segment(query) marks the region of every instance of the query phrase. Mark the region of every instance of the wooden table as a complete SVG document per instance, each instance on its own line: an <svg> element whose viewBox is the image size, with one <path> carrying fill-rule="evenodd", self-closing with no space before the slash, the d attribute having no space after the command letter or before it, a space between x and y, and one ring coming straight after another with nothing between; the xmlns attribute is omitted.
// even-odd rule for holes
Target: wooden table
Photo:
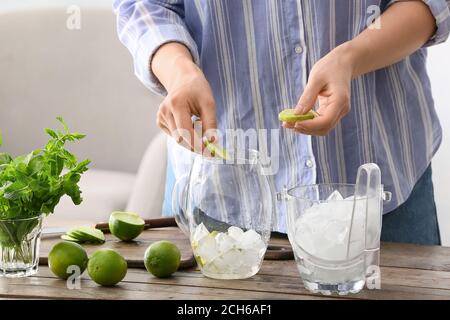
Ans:
<svg viewBox="0 0 450 320"><path fill-rule="evenodd" d="M257 275L249 279L221 281L205 278L196 268L177 272L171 279L157 279L143 269L129 269L126 278L118 286L109 288L99 286L90 280L86 272L82 276L81 289L68 289L65 281L57 279L50 271L47 266L41 266L37 275L26 278L16 279L0 278L0 299L22 298L77 299L237 299L450 299L450 248L438 247L425 247L412 245L383 243L381 251L382 275L381 290L365 290L356 295L342 296L324 296L310 293L304 288L295 265L294 261L265 261L261 270Z"/></svg>

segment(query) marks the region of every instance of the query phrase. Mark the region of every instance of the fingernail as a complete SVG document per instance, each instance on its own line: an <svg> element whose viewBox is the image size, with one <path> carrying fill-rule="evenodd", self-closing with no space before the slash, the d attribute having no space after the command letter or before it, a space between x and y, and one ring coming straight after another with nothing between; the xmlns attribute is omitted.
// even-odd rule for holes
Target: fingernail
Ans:
<svg viewBox="0 0 450 320"><path fill-rule="evenodd" d="M183 138L181 135L176 135L174 138L177 143L180 144L182 142Z"/></svg>
<svg viewBox="0 0 450 320"><path fill-rule="evenodd" d="M208 142L212 143L216 141L217 139L217 133L216 129L209 129L205 131L204 136L203 138L207 140Z"/></svg>

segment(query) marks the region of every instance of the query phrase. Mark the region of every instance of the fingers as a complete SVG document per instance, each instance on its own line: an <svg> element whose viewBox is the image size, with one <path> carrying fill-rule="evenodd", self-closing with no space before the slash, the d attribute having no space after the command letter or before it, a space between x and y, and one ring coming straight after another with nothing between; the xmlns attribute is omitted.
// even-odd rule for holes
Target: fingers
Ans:
<svg viewBox="0 0 450 320"><path fill-rule="evenodd" d="M217 138L216 135L217 124L216 119L215 105L214 101L205 101L203 105L201 106L200 111L200 116L202 124L202 135L208 139L208 141L213 142Z"/></svg>
<svg viewBox="0 0 450 320"><path fill-rule="evenodd" d="M311 76L299 101L295 109L295 114L304 114L311 110L314 106L320 93L323 89L325 84L322 80L322 78L314 73L311 73Z"/></svg>
<svg viewBox="0 0 450 320"><path fill-rule="evenodd" d="M187 88L182 88L166 97L159 108L157 116L157 124L164 132L171 136L179 143L191 150L200 153L203 151L204 147L202 137L207 137L210 142L214 142L217 134L216 131L217 125L216 120L215 103L211 92L207 90L202 90L198 91L198 86L196 90L187 92ZM200 121L193 123L192 116L200 117Z"/></svg>
<svg viewBox="0 0 450 320"><path fill-rule="evenodd" d="M173 113L176 125L176 129L178 133L182 138L183 142L187 144L188 148L192 151L198 152L202 150L202 145L201 138L194 130L194 126L192 122L191 113L186 109L179 110L175 110Z"/></svg>
<svg viewBox="0 0 450 320"><path fill-rule="evenodd" d="M318 136L324 136L328 134L335 127L342 117L350 111L349 99L346 94L341 93L330 97L327 99L327 103L322 103L318 111L320 116L314 119L295 123L294 131L304 134Z"/></svg>
<svg viewBox="0 0 450 320"><path fill-rule="evenodd" d="M168 135L171 136L171 132L168 126L167 122L164 117L161 113L162 112L158 111L157 116L156 123L158 127Z"/></svg>

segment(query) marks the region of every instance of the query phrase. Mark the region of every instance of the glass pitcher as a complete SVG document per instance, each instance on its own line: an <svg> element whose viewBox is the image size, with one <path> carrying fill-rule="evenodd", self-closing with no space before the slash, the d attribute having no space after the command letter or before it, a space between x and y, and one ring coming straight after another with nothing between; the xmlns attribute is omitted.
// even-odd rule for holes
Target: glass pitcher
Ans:
<svg viewBox="0 0 450 320"><path fill-rule="evenodd" d="M274 201L272 195L268 179L262 172L258 152L253 150L248 150L238 155L231 153L227 160L206 157L199 155L195 157L193 165L189 174L182 177L176 182L173 192L173 201L172 208L178 225L190 239L192 248L200 269L205 276L218 279L241 279L251 277L259 271L267 249L270 236Z"/></svg>
<svg viewBox="0 0 450 320"><path fill-rule="evenodd" d="M380 169L374 164L365 164L359 168L356 184L322 184L296 187L278 194L278 198L287 202L288 224L288 232L289 240L293 248L297 266L305 286L308 290L325 294L337 293L342 295L359 292L365 285L367 276L379 276L379 254L382 212L382 200L390 201L391 194L382 190Z"/></svg>

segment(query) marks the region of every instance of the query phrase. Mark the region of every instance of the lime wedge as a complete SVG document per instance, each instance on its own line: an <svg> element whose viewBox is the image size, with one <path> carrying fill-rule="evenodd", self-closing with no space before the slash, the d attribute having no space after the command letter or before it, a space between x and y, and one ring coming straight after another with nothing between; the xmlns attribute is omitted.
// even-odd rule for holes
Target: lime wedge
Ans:
<svg viewBox="0 0 450 320"><path fill-rule="evenodd" d="M96 243L96 244L105 242L105 237L102 231L91 227L87 227L83 226L81 227L77 227L72 229L68 231L66 235L70 238L76 239L78 242L83 243L85 242L90 243Z"/></svg>
<svg viewBox="0 0 450 320"><path fill-rule="evenodd" d="M140 235L144 228L145 222L138 214L131 212L121 212L117 211L112 213L109 220L109 228L112 234L121 240L126 241L130 241L134 239Z"/></svg>
<svg viewBox="0 0 450 320"><path fill-rule="evenodd" d="M302 115L298 115L294 113L295 109L286 109L279 113L279 120L285 122L295 122L309 120L313 119L317 116L317 112L311 111L307 113Z"/></svg>
<svg viewBox="0 0 450 320"><path fill-rule="evenodd" d="M227 154L226 150L220 147L215 144L210 142L205 138L204 137L203 142L205 146L209 151L213 157L216 157L225 160L229 159L228 152Z"/></svg>

